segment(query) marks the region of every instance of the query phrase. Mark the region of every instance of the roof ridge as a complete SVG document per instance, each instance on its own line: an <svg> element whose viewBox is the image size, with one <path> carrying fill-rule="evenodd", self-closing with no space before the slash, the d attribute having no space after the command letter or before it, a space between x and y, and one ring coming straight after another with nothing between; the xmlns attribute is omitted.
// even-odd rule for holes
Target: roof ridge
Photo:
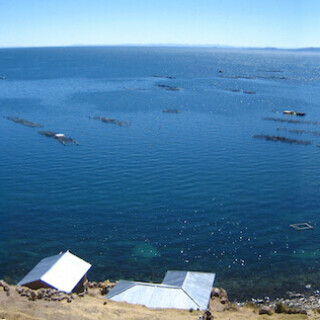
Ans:
<svg viewBox="0 0 320 320"><path fill-rule="evenodd" d="M184 287L185 283L187 280L187 279L190 275L190 271L186 271L186 275L185 277L182 285L181 288L188 296L189 298L201 308L201 304L195 299L193 298L191 294L189 294L187 290Z"/></svg>
<svg viewBox="0 0 320 320"><path fill-rule="evenodd" d="M201 310L201 305L186 291L183 287L179 288L195 303Z"/></svg>
<svg viewBox="0 0 320 320"><path fill-rule="evenodd" d="M180 286L171 285L160 283L141 282L138 281L122 280L118 282L123 282L132 283L136 285L142 285L147 286L160 287L172 289L182 289L182 287Z"/></svg>

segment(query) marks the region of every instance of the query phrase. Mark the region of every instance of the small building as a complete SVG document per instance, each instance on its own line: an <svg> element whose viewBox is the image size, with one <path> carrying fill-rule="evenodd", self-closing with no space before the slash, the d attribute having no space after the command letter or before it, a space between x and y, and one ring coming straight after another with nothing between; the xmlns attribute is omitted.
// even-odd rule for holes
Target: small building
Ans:
<svg viewBox="0 0 320 320"><path fill-rule="evenodd" d="M86 273L91 268L91 264L74 255L68 251L57 255L45 258L40 261L17 285L22 286L26 286L32 289L47 288L53 288L67 293L76 292L81 292L84 290L87 280Z"/></svg>
<svg viewBox="0 0 320 320"><path fill-rule="evenodd" d="M168 271L165 276L161 284L160 284L126 281L119 281L115 286L105 297L113 301L130 303L143 305L150 308L166 308L204 310L207 309L209 302L211 293L215 278L215 274L212 273L181 271Z"/></svg>

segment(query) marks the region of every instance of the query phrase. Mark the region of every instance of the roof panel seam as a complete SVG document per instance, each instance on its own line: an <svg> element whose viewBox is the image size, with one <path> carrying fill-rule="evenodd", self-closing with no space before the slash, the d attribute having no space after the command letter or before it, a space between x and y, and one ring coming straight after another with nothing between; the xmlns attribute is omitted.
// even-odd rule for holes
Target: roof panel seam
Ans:
<svg viewBox="0 0 320 320"><path fill-rule="evenodd" d="M185 289L181 287L180 289L195 303L200 309L201 307L201 306L192 296L188 294L188 292L184 290Z"/></svg>

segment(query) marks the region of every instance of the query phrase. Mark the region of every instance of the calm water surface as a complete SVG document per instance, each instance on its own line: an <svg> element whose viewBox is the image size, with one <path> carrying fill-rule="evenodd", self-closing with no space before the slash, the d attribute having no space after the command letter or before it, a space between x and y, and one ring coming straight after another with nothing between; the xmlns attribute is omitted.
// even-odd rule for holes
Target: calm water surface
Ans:
<svg viewBox="0 0 320 320"><path fill-rule="evenodd" d="M318 289L320 262L319 212L320 165L320 136L286 131L294 129L320 132L320 125L284 123L262 120L267 117L297 120L294 116L283 116L282 111L288 109L306 112L305 120L320 121L320 55L303 53L171 48L64 48L0 49L0 75L8 78L0 81L0 257L0 278L7 277L12 282L17 281L42 258L67 249L94 264L88 277L97 280L110 279L161 280L167 268L217 272L217 285L225 287L233 297L246 298L253 296L280 295L289 290L301 290L308 282ZM38 128L31 128L6 120L4 116L12 116L43 124L44 129L65 134L77 140L79 145L64 145L37 133ZM307 146L254 139L255 134L281 135L293 139L308 140L313 143ZM88 116L102 116L130 122L130 126L119 126L92 120ZM290 223L309 222L316 228L312 231L297 232L289 228ZM179 87L180 91L168 91L157 84ZM180 114L162 113L163 109L180 109ZM157 78L152 75L171 76L176 79Z"/></svg>

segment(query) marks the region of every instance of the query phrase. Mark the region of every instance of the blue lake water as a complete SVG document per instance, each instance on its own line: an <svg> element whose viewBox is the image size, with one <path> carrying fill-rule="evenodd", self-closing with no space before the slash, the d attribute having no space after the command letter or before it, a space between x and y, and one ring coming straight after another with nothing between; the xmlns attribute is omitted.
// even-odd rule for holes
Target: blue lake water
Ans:
<svg viewBox="0 0 320 320"><path fill-rule="evenodd" d="M225 287L232 297L245 298L255 296L280 295L289 290L300 290L309 283L315 288L319 288L320 250L319 225L320 191L320 135L294 133L287 131L293 129L320 132L320 125L304 123L286 123L262 120L266 117L294 120L320 121L320 55L307 53L184 48L85 47L75 48L0 49L0 75L8 78L0 81L0 279L5 277L14 283L24 276L40 259L68 249L93 264L88 276L94 280L114 279L161 280L167 269L178 269L217 272L216 285ZM80 144L64 146L57 141L38 134L39 129L27 127L7 120L6 116L23 118L44 125L43 129L65 134L77 140ZM309 146L254 139L254 134L282 135L288 138L312 141ZM119 126L89 119L89 116L101 116L129 122L130 126ZM316 229L300 232L294 231L289 224L309 221ZM307 113L304 118L282 115L287 108ZM158 84L180 87L179 91L166 90ZM178 114L163 113L163 109L180 109ZM174 79L159 78L152 75L176 77ZM255 93L234 92L230 90L243 90Z"/></svg>

